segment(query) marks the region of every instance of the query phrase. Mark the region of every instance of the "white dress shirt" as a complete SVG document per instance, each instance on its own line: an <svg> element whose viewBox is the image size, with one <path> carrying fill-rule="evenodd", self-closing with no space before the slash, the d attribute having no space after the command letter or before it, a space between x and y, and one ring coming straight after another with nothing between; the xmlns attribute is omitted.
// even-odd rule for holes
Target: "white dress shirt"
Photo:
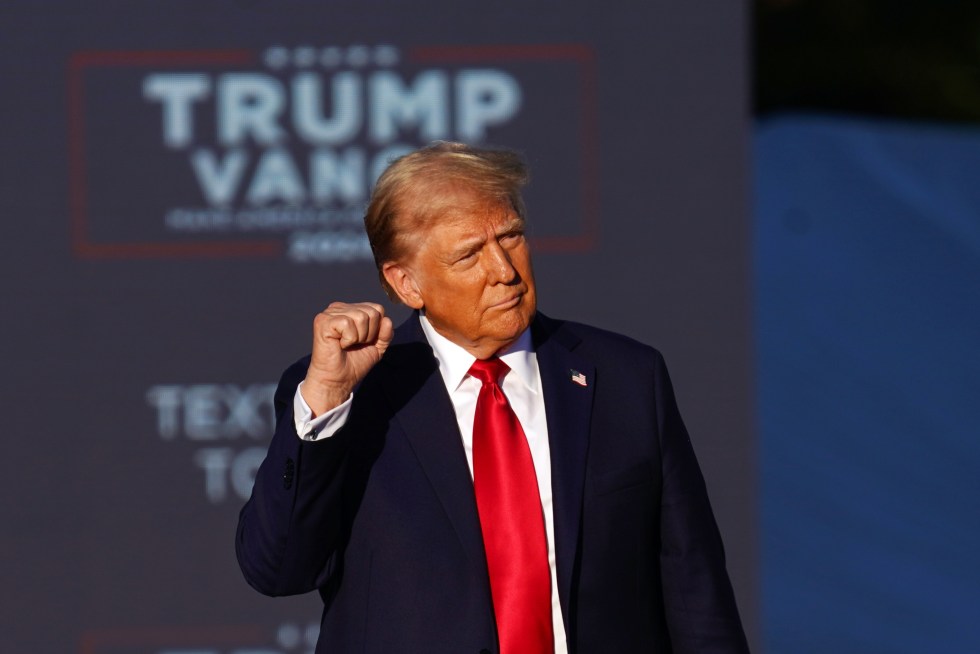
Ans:
<svg viewBox="0 0 980 654"><path fill-rule="evenodd" d="M550 452L544 401L536 356L531 345L530 330L525 330L518 340L498 356L510 368L501 385L525 433L534 465L545 523L551 581L552 614L556 654L568 654L557 587ZM437 359L440 373L451 399L471 476L473 472L473 426L477 399L482 383L467 373L476 357L437 332L425 317L420 317L422 329ZM353 395L343 404L315 419L298 387L294 399L294 417L297 433L305 440L315 441L330 437L343 426L348 416Z"/></svg>

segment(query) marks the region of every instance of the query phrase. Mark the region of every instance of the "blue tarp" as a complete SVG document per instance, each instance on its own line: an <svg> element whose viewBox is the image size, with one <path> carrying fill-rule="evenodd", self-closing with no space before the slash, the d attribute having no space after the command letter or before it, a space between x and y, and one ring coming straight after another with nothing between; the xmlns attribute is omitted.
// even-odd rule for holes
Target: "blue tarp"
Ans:
<svg viewBox="0 0 980 654"><path fill-rule="evenodd" d="M980 652L980 129L916 125L817 116L786 116L759 123L755 137L755 227L756 301L762 501L762 592L764 641L769 654Z"/></svg>

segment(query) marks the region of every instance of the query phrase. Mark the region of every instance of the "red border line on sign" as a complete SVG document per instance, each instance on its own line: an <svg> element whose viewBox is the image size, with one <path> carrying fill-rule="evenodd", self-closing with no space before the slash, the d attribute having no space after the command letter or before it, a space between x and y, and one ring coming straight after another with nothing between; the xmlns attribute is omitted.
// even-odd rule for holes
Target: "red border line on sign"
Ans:
<svg viewBox="0 0 980 654"><path fill-rule="evenodd" d="M274 240L165 243L145 242L93 243L89 240L86 145L85 138L85 73L89 68L195 65L246 65L254 62L255 54L246 50L223 50L219 51L84 51L73 53L69 60L68 73L69 163L69 194L72 250L81 258L242 257L264 257L281 255L283 248L282 242Z"/></svg>
<svg viewBox="0 0 980 654"><path fill-rule="evenodd" d="M239 627L203 627L195 628L137 627L91 630L83 633L80 638L79 654L103 654L102 647L127 647L138 646L165 647L236 646L254 646L262 644L263 636L259 629L253 626Z"/></svg>
<svg viewBox="0 0 980 654"><path fill-rule="evenodd" d="M449 61L455 62L554 60L569 60L577 62L580 67L582 121L580 125L582 193L583 229L581 234L566 236L541 236L532 238L532 246L536 252L579 252L594 249L597 245L599 229L599 161L597 73L596 55L592 47L581 44L541 44L533 45L435 46L413 47L409 52L412 60L421 63Z"/></svg>

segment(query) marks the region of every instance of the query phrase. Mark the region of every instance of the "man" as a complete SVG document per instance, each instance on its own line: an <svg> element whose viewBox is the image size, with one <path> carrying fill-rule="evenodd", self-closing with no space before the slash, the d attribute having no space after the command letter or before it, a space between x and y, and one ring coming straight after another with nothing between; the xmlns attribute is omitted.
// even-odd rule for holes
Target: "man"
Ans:
<svg viewBox="0 0 980 654"><path fill-rule="evenodd" d="M314 319L313 353L286 370L276 395L277 429L239 522L236 553L248 583L269 596L318 590L325 604L317 652L369 652L538 654L648 652L747 652L747 648L725 568L723 549L694 454L678 411L662 356L653 349L621 336L579 324L550 319L538 312L521 193L527 171L516 154L439 142L394 162L379 180L364 219L382 282L388 294L416 311L397 331L380 305L334 303Z"/></svg>

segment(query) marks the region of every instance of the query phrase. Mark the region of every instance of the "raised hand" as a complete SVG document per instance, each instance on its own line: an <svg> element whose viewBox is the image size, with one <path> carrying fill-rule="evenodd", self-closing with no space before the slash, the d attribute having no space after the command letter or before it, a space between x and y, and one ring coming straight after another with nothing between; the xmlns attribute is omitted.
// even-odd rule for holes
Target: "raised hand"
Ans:
<svg viewBox="0 0 980 654"><path fill-rule="evenodd" d="M314 318L313 333L312 359L301 391L304 399L312 410L314 416L321 415L346 401L354 387L381 358L393 338L393 325L391 319L384 315L384 308L378 304L365 302L352 304L334 302Z"/></svg>

